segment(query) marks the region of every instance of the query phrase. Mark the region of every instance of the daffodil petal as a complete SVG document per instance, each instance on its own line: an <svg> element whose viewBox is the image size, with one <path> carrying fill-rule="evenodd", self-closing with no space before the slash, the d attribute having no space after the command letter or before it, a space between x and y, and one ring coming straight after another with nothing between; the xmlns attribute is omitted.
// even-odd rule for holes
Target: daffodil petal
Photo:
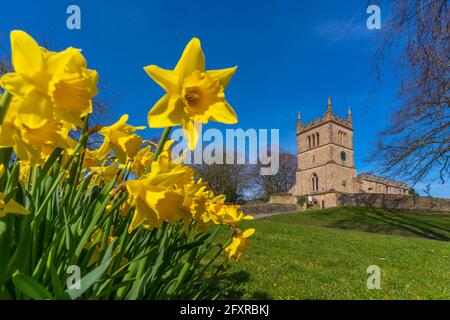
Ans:
<svg viewBox="0 0 450 320"><path fill-rule="evenodd" d="M152 183L156 185L158 185L162 187L166 187L166 188L174 185L174 184L187 172L179 170L181 171L173 171L165 173L161 173L152 178Z"/></svg>
<svg viewBox="0 0 450 320"><path fill-rule="evenodd" d="M186 131L184 132L183 133L185 139L186 139L188 147L191 150L195 150L198 140L200 136L201 123L192 121L193 120L186 120L188 121L183 121L182 126L182 128Z"/></svg>
<svg viewBox="0 0 450 320"><path fill-rule="evenodd" d="M44 144L48 145L55 144L62 147L67 147L66 136L64 134L68 132L60 129L59 122L53 121L38 128L33 129L22 127L21 130L22 136L21 134L22 140L32 146L38 146Z"/></svg>
<svg viewBox="0 0 450 320"><path fill-rule="evenodd" d="M178 77L174 71L161 68L155 65L150 65L143 68L151 78L166 91L175 93L179 91Z"/></svg>
<svg viewBox="0 0 450 320"><path fill-rule="evenodd" d="M208 70L206 73L212 78L219 81L223 88L226 88L231 80L232 77L236 71L237 67L233 67L231 68L222 69L216 70Z"/></svg>
<svg viewBox="0 0 450 320"><path fill-rule="evenodd" d="M81 116L78 116L74 114L63 109L55 108L55 115L57 118L62 120L66 122L74 125L77 127L82 127L83 123L82 119L81 121Z"/></svg>
<svg viewBox="0 0 450 320"><path fill-rule="evenodd" d="M37 158L41 155L36 152L32 152L34 151L25 143L23 141L20 137L14 136L13 135L14 145L14 151L17 155L19 159L33 165L37 162L36 159Z"/></svg>
<svg viewBox="0 0 450 320"><path fill-rule="evenodd" d="M12 63L14 68L16 72L23 73L32 73L41 70L43 62L41 49L35 40L25 32L17 30L15 30L10 33L12 56Z"/></svg>
<svg viewBox="0 0 450 320"><path fill-rule="evenodd" d="M241 239L234 237L233 238L231 244L227 247L225 249L226 252L228 252L228 257L230 258L234 256L240 244L241 240Z"/></svg>
<svg viewBox="0 0 450 320"><path fill-rule="evenodd" d="M181 84L185 77L191 75L194 71L198 71L202 72L205 71L205 59L204 54L201 47L200 40L197 38L193 38L188 44L185 48L181 57L174 71L175 71L180 78L180 82Z"/></svg>
<svg viewBox="0 0 450 320"><path fill-rule="evenodd" d="M160 228L162 227L163 221L164 220L159 219L159 218L153 210L149 209L147 209L145 219L143 223L142 224L143 227L147 229Z"/></svg>
<svg viewBox="0 0 450 320"><path fill-rule="evenodd" d="M129 228L128 232L130 233L134 230L141 224L145 221L145 218L143 214L142 215L142 210L139 205L138 207L135 208L135 211L131 222Z"/></svg>
<svg viewBox="0 0 450 320"><path fill-rule="evenodd" d="M247 238L254 234L255 233L255 229L253 228L251 228L246 230L242 233L242 237Z"/></svg>
<svg viewBox="0 0 450 320"><path fill-rule="evenodd" d="M44 125L49 121L53 120L53 108L50 100L42 96L42 94L36 91L33 91L27 95L25 99L18 100L17 105L17 119L19 120L28 127L33 129L38 128Z"/></svg>
<svg viewBox="0 0 450 320"><path fill-rule="evenodd" d="M135 195L139 194L141 187L142 184L141 183L139 180L129 180L128 182L127 180L126 186L127 190L130 195Z"/></svg>
<svg viewBox="0 0 450 320"><path fill-rule="evenodd" d="M75 58L74 55L81 55L78 49L71 48L67 48L65 51L57 52L45 51L44 55L45 59L46 57L44 66L47 73L56 74L64 72L69 64L72 63Z"/></svg>
<svg viewBox="0 0 450 320"><path fill-rule="evenodd" d="M125 125L128 120L129 116L128 114L123 114L119 120L115 123L112 125L107 127L103 127L99 132L100 134L105 135L109 132L111 131L118 130L123 126Z"/></svg>
<svg viewBox="0 0 450 320"><path fill-rule="evenodd" d="M118 139L119 144L126 153L129 158L134 158L139 150L141 146L143 141L141 137L135 134L132 135L123 137Z"/></svg>
<svg viewBox="0 0 450 320"><path fill-rule="evenodd" d="M127 154L126 154L125 150L124 150L120 147L116 146L115 144L111 144L111 147L115 155L121 164L122 163L126 163L127 158Z"/></svg>
<svg viewBox="0 0 450 320"><path fill-rule="evenodd" d="M3 75L0 79L0 83L2 87L11 93L16 96L25 96L29 93L35 89L32 85L27 84L27 81L23 79L23 77L18 73L8 73Z"/></svg>
<svg viewBox="0 0 450 320"><path fill-rule="evenodd" d="M168 95L164 95L155 105L148 113L148 121L149 127L156 128L160 128L179 125L182 123L182 119L184 112L184 106L178 97L172 98Z"/></svg>
<svg viewBox="0 0 450 320"><path fill-rule="evenodd" d="M65 50L72 54L71 59L67 67L69 71L76 72L80 70L81 69L86 69L87 67L87 62L85 58L82 54L80 49L70 47Z"/></svg>
<svg viewBox="0 0 450 320"><path fill-rule="evenodd" d="M207 113L211 120L222 123L229 124L234 124L238 122L238 119L236 114L232 107L225 101L226 102L222 102L216 103L210 107Z"/></svg>
<svg viewBox="0 0 450 320"><path fill-rule="evenodd" d="M14 142L13 137L17 134L17 130L14 125L8 122L4 121L0 126L0 148L8 148L13 146Z"/></svg>
<svg viewBox="0 0 450 320"><path fill-rule="evenodd" d="M6 204L4 208L3 209L6 213L10 213L22 215L26 215L30 214L30 211L23 207L15 201L12 199L10 199Z"/></svg>
<svg viewBox="0 0 450 320"><path fill-rule="evenodd" d="M171 222L174 222L180 219L179 211L183 200L183 197L179 194L175 192L171 191L162 192L146 192L146 203L152 203L158 214L160 219Z"/></svg>

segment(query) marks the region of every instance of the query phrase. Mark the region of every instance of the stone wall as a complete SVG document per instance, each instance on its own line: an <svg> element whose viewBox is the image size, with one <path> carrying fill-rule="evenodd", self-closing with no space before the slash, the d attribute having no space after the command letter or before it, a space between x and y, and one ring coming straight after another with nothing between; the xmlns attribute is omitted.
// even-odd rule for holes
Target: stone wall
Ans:
<svg viewBox="0 0 450 320"><path fill-rule="evenodd" d="M338 206L337 202L337 198L339 194L340 193L334 192L330 192L326 193L320 193L313 195L313 202L314 208L322 208L322 209L335 207Z"/></svg>
<svg viewBox="0 0 450 320"><path fill-rule="evenodd" d="M297 199L295 196L287 195L281 195L279 196L271 196L269 200L269 203L272 204L292 204L296 205L297 203Z"/></svg>
<svg viewBox="0 0 450 320"><path fill-rule="evenodd" d="M419 197L407 195L384 194L366 193L350 193L329 192L325 193L317 193L312 196L315 204L314 208L329 208L339 206L361 206L378 208L393 209L413 210L425 212L437 212L450 213L450 199ZM287 212L303 210L307 208L301 208L297 203L297 197L288 195L282 196L272 196L267 204L248 205L247 211L253 214L262 213Z"/></svg>
<svg viewBox="0 0 450 320"><path fill-rule="evenodd" d="M273 213L290 212L295 212L299 210L297 205L291 204L276 204L266 203L262 203L260 204L253 204L241 205L241 210L246 214L254 215L263 214Z"/></svg>
<svg viewBox="0 0 450 320"><path fill-rule="evenodd" d="M348 205L355 206L364 206L377 208L396 209L415 210L429 212L439 212L450 213L450 199L419 197L407 195L381 194L360 193L358 194L337 194L337 206L344 206Z"/></svg>

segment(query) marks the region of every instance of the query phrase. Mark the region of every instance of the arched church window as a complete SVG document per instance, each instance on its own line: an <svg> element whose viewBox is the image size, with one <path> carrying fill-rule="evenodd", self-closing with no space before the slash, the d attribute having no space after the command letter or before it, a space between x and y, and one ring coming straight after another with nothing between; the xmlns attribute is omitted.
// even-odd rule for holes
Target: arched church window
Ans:
<svg viewBox="0 0 450 320"><path fill-rule="evenodd" d="M311 147L311 138L312 137L308 136L308 145L310 149Z"/></svg>
<svg viewBox="0 0 450 320"><path fill-rule="evenodd" d="M316 141L314 133L312 136L312 142L314 148L316 145Z"/></svg>
<svg viewBox="0 0 450 320"><path fill-rule="evenodd" d="M318 191L319 189L319 181L318 177L316 173L313 173L311 178L312 190L313 191Z"/></svg>
<svg viewBox="0 0 450 320"><path fill-rule="evenodd" d="M321 145L320 144L319 139L319 133L316 133L317 146Z"/></svg>

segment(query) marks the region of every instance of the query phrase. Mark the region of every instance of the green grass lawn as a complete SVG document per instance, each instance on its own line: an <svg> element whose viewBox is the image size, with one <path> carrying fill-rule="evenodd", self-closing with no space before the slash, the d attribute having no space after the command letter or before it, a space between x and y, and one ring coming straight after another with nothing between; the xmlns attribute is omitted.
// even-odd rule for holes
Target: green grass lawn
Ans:
<svg viewBox="0 0 450 320"><path fill-rule="evenodd" d="M353 207L346 207L301 213L288 213L245 223L245 227L257 228L252 244L243 260L238 264L232 263L226 273L226 278L222 285L227 289L229 299L450 299L450 237L450 216ZM366 269L372 264L381 267L381 290L368 290L366 284L368 276Z"/></svg>

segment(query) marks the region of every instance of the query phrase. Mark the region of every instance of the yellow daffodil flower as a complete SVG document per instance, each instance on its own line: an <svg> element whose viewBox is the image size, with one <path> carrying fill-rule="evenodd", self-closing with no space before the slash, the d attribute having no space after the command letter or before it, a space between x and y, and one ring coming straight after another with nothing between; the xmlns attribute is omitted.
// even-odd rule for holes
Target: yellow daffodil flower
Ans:
<svg viewBox="0 0 450 320"><path fill-rule="evenodd" d="M208 211L210 216L210 220L215 224L221 224L222 222L222 217L221 213L223 213L223 211L221 210L224 205L226 199L225 195L214 196L211 191L211 193L210 198L208 202Z"/></svg>
<svg viewBox="0 0 450 320"><path fill-rule="evenodd" d="M24 123L19 120L18 103L18 99L14 97L8 109L3 122L0 126L0 148L6 148L13 147L14 151L20 159L32 165L41 164L45 161L54 149L58 147L64 148L68 147L68 142L67 138L69 131L57 121L53 120L46 122L40 126L29 127Z"/></svg>
<svg viewBox="0 0 450 320"><path fill-rule="evenodd" d="M92 167L96 167L100 165L103 159L99 157L98 158L98 154L97 150L86 150L84 156L83 168L87 169L88 168Z"/></svg>
<svg viewBox="0 0 450 320"><path fill-rule="evenodd" d="M252 229L247 229L246 231L242 232L239 231L236 235L233 236L231 244L226 247L224 251L225 251L225 262L227 262L229 258L233 258L237 261L238 261L240 260L243 254L249 246L251 241L247 239L255 233L255 229L251 228Z"/></svg>
<svg viewBox="0 0 450 320"><path fill-rule="evenodd" d="M143 141L141 137L133 133L136 131L145 129L145 126L134 127L126 123L129 115L125 114L114 124L110 126L102 128L99 132L104 137L104 141L100 148L96 151L99 158L105 158L112 150L118 159L123 164L127 162L127 158L134 158L140 149Z"/></svg>
<svg viewBox="0 0 450 320"><path fill-rule="evenodd" d="M181 176L180 176L175 185L175 187L181 189L181 186L194 183L194 178L195 170L192 168L187 166L180 162L172 160L172 154L170 148L174 141L169 139L164 145L163 150L159 156L158 161L159 165L155 168L152 167L151 170L153 173L153 170L158 170L158 172L182 171L185 173Z"/></svg>
<svg viewBox="0 0 450 320"><path fill-rule="evenodd" d="M92 111L92 97L98 93L96 86L98 81L98 75L96 71L87 69L86 61L78 49L70 48L60 52L51 52L39 46L36 41L25 32L16 30L11 32L12 62L15 72L5 74L0 79L1 86L13 94L18 100L18 120L30 129L37 129L50 122L62 120L74 126L82 126L81 118Z"/></svg>
<svg viewBox="0 0 450 320"><path fill-rule="evenodd" d="M128 231L131 232L141 224L148 229L161 227L163 222L174 222L181 219L181 209L183 200L183 196L175 191L174 185L186 176L186 173L189 168L184 166L169 166L165 163L164 158L158 158L157 161L152 162L150 173L142 177L138 180L131 180L126 182L126 188L128 192L128 203L135 208L134 215Z"/></svg>
<svg viewBox="0 0 450 320"><path fill-rule="evenodd" d="M197 227L197 231L202 232L206 231L210 219L208 209L209 192L206 189L206 184L200 180L195 183L193 182L179 185L178 189L183 196L183 204L182 208L184 225L186 234L189 230L189 225L192 220L196 221Z"/></svg>
<svg viewBox="0 0 450 320"><path fill-rule="evenodd" d="M186 47L179 61L174 70L166 70L155 65L151 65L144 68L150 77L167 92L155 105L148 114L148 122L150 127L157 128L181 125L188 134L185 135L189 148L193 150L199 137L199 124L205 124L210 120L227 124L233 124L237 122L237 117L233 109L225 99L224 90L228 85L237 67L225 69L205 71L205 58L198 38L193 38Z"/></svg>
<svg viewBox="0 0 450 320"><path fill-rule="evenodd" d="M0 218L1 218L5 217L8 213L13 214L24 215L28 215L30 212L25 208L12 199L9 200L5 202L4 200L5 198L4 193L0 192Z"/></svg>
<svg viewBox="0 0 450 320"><path fill-rule="evenodd" d="M105 166L100 166L92 167L88 168L92 171L93 177L89 185L89 187L99 186L101 182L108 183L112 180L114 180L119 173L120 169L117 162L114 162L109 165ZM118 177L117 183L120 183L121 181L120 177Z"/></svg>
<svg viewBox="0 0 450 320"><path fill-rule="evenodd" d="M151 150L151 146L147 146L138 151L135 157L134 158L131 168L131 172L135 174L139 177L149 172L153 160L154 154Z"/></svg>
<svg viewBox="0 0 450 320"><path fill-rule="evenodd" d="M252 220L254 216L246 215L240 210L240 206L238 205L223 205L220 210L220 211L217 216L217 219L221 221L221 223L227 224L234 227L242 221L245 220Z"/></svg>

